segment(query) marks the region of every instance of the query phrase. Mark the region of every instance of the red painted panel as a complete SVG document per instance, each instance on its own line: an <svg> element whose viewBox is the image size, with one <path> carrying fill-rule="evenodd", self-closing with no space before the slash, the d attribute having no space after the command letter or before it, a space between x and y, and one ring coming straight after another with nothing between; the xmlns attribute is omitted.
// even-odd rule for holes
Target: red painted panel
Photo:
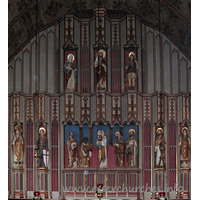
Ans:
<svg viewBox="0 0 200 200"><path fill-rule="evenodd" d="M96 146L93 146L93 148L91 160L92 167L97 168L98 166L98 150Z"/></svg>
<svg viewBox="0 0 200 200"><path fill-rule="evenodd" d="M52 191L58 191L58 170L52 170Z"/></svg>
<svg viewBox="0 0 200 200"><path fill-rule="evenodd" d="M116 162L116 157L115 150L116 148L114 146L108 145L108 155L107 164L109 168L116 168L117 167Z"/></svg>
<svg viewBox="0 0 200 200"><path fill-rule="evenodd" d="M187 177L185 172L184 177L184 190L187 190Z"/></svg>
<svg viewBox="0 0 200 200"><path fill-rule="evenodd" d="M16 190L19 190L19 174L17 172L16 177Z"/></svg>
<svg viewBox="0 0 200 200"><path fill-rule="evenodd" d="M42 173L41 175L41 189L43 192L44 188L44 177Z"/></svg>

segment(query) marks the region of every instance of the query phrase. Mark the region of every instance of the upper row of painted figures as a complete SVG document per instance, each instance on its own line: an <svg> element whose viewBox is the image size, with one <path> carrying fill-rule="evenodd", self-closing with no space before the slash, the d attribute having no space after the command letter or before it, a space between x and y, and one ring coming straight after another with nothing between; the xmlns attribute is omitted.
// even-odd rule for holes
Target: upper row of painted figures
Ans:
<svg viewBox="0 0 200 200"><path fill-rule="evenodd" d="M128 138L125 143L123 137L118 130L115 134L117 141L112 144L116 149L115 151L116 157L116 164L118 168L124 168L125 166L129 168L137 168L138 144L137 140L135 136L135 129L130 129ZM78 145L76 140L71 131L66 143L67 149L67 154L68 168L74 168L78 167L83 168L88 168L92 167L91 162L91 158L93 149L93 145L87 143L89 138L85 137L80 147L79 156L78 160ZM48 147L48 143L46 135L46 129L43 127L39 127L39 137L35 146L35 156L38 161L38 167L48 167L49 154ZM164 135L163 129L159 127L156 131L156 137L154 145L155 161L155 168L161 168L166 169L166 143ZM22 130L21 125L16 125L12 143L13 148L14 164L13 166L16 168L22 168L23 164L24 150L23 151L24 144L22 134ZM179 138L180 152L180 162L182 168L188 168L190 161L190 150L191 144L189 136L189 130L186 126L182 128L182 133ZM103 130L99 130L97 134L97 139L96 143L98 150L98 156L97 156L99 168L107 168L108 151L107 134L105 134ZM126 164L125 161L125 153L127 155Z"/></svg>
<svg viewBox="0 0 200 200"><path fill-rule="evenodd" d="M96 54L95 63L94 61L95 77L95 85L96 89L101 90L106 90L107 88L107 77L106 79L107 70L106 59L105 61L106 54L105 50L101 49ZM64 66L64 70L66 75L66 89L69 90L75 90L76 81L77 67L76 63L74 63L75 58L73 54L69 54L67 57L67 60ZM138 63L136 59L136 56L134 52L130 52L129 55L129 61L125 66L125 71L127 74L127 81L128 89L130 90L134 90L137 77L136 72L138 68Z"/></svg>

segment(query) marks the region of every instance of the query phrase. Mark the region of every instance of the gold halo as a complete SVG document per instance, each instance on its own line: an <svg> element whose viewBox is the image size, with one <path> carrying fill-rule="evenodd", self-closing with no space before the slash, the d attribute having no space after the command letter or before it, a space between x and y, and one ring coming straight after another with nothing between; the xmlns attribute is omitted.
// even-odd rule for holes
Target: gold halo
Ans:
<svg viewBox="0 0 200 200"><path fill-rule="evenodd" d="M135 130L134 129L130 129L129 131L129 135L131 131L132 132L135 134Z"/></svg>
<svg viewBox="0 0 200 200"><path fill-rule="evenodd" d="M43 130L45 135L46 133L46 129L44 127L40 127L39 130L39 134L41 130Z"/></svg>
<svg viewBox="0 0 200 200"><path fill-rule="evenodd" d="M189 133L189 129L186 127L182 128L182 132L181 130L182 134L185 129L188 135Z"/></svg>
<svg viewBox="0 0 200 200"><path fill-rule="evenodd" d="M156 131L157 134L160 129L161 133L163 133L163 129L162 128L158 128Z"/></svg>
<svg viewBox="0 0 200 200"><path fill-rule="evenodd" d="M98 136L99 132L101 136L103 132L103 136L105 134L103 130L99 130L97 133Z"/></svg>
<svg viewBox="0 0 200 200"><path fill-rule="evenodd" d="M14 129L17 130L15 129L19 129L20 134L22 132L22 128L21 125L16 125Z"/></svg>
<svg viewBox="0 0 200 200"><path fill-rule="evenodd" d="M103 58L105 58L106 54L105 50L101 49L102 50L99 50L98 54L101 52L103 54Z"/></svg>
<svg viewBox="0 0 200 200"><path fill-rule="evenodd" d="M129 54L129 58L132 54L135 58L135 53L134 52L130 52Z"/></svg>
<svg viewBox="0 0 200 200"><path fill-rule="evenodd" d="M73 62L74 60L74 55L72 54L68 54L67 58L69 61L69 57L72 56L73 58Z"/></svg>

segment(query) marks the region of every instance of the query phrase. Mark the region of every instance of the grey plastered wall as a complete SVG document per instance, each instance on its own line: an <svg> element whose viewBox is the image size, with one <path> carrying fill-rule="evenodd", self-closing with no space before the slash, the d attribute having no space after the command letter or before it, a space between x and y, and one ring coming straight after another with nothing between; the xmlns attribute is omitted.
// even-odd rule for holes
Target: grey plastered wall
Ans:
<svg viewBox="0 0 200 200"><path fill-rule="evenodd" d="M55 68L56 70L55 63L56 63L55 60L56 47L55 46L55 25L47 30L47 38L48 42L47 49L48 50L47 59L48 76L48 92L50 93L54 93L54 88L56 84L55 81Z"/></svg>
<svg viewBox="0 0 200 200"><path fill-rule="evenodd" d="M31 89L30 93L32 94L35 93L36 89L36 82L38 81L38 77L36 73L36 47L37 49L36 45L37 47L36 41L36 37L35 37L30 41L31 45Z"/></svg>
<svg viewBox="0 0 200 200"><path fill-rule="evenodd" d="M47 36L46 31L48 30L45 30L39 33L39 61L38 59L39 63L39 91L46 91L46 80L47 78L46 74L47 56L46 58L47 54L47 47L46 49L47 41Z"/></svg>
<svg viewBox="0 0 200 200"><path fill-rule="evenodd" d="M14 68L15 78L15 91L19 91L22 92L22 52L23 51L19 52L17 56L16 55L14 59L15 61L15 68L14 66L15 70Z"/></svg>
<svg viewBox="0 0 200 200"><path fill-rule="evenodd" d="M8 94L10 94L13 90L14 92L14 58L8 65Z"/></svg>
<svg viewBox="0 0 200 200"><path fill-rule="evenodd" d="M153 93L154 91L154 65L155 67L154 62L154 33L152 29L148 27L146 29L146 35L147 41L146 39L147 43L146 45L147 47L147 69L146 67L147 71L147 93Z"/></svg>
<svg viewBox="0 0 200 200"><path fill-rule="evenodd" d="M24 50L23 51L23 93L30 94L30 78L31 80L30 73L30 68L31 70L30 61L30 56L31 52L30 51L30 46L31 46L29 42L28 44Z"/></svg>

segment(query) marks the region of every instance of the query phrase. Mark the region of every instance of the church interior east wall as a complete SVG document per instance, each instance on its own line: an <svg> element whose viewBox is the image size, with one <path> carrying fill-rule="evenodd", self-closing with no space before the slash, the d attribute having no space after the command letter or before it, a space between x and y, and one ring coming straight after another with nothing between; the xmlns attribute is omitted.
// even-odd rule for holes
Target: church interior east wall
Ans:
<svg viewBox="0 0 200 200"><path fill-rule="evenodd" d="M91 15L81 18L77 15L67 15L52 26L46 28L40 32L8 63L8 95L9 115L8 156L9 160L8 167L9 182L8 191L10 197L14 198L18 196L26 198L32 197L34 191L39 190L43 192L45 198L64 198L67 193L63 190L66 179L66 174L74 174L67 167L65 163L66 157L65 142L66 126L78 126L80 145L84 136L88 135L90 144L94 144L94 127L103 126L109 129L109 146L115 139L114 131L118 129L125 138L128 133L126 127L137 127L138 152L138 160L137 167L133 170L137 179L137 186L143 186L147 184L151 187L159 184L163 189L166 184L172 187L175 183L182 184L184 188L184 193L169 192L169 198L182 197L183 194L189 197L190 189L190 171L181 170L178 140L181 133L182 127L190 127L191 62L172 41L163 34L144 23L135 15L121 14L117 17L102 9L104 25L102 33L104 42L107 46L106 52L107 74L107 90L95 90L95 73L94 69L95 53L94 45L97 39L97 15ZM125 46L129 45L129 37L133 37L133 42L137 44L136 53L138 64L137 84L135 90L127 90L125 83L125 72L124 67L128 56ZM38 138L38 128L43 125L46 129L50 153L48 170L40 172L37 168L37 163L34 157L34 146ZM13 164L12 141L15 124L21 124L24 141L24 149L23 168L18 171L12 170ZM166 170L161 172L154 169L154 146L156 135L156 128L163 126L166 143ZM66 60L66 52L75 52L75 58L77 65L77 83L75 91L66 90L64 67ZM148 191L132 194L137 197L156 198L157 193ZM11 181L18 173L21 177L21 186L16 189L15 181ZM42 188L40 180L44 174L47 184ZM78 47L66 50L68 43ZM117 168L111 168L105 173L116 172ZM131 22L132 30L130 35L130 17L134 21ZM170 162L172 155L176 163ZM175 140L175 144L170 140L171 136ZM69 18L72 22L69 30ZM127 174L131 172L124 170ZM91 174L96 170L92 169ZM87 134L83 131L87 129Z"/></svg>

